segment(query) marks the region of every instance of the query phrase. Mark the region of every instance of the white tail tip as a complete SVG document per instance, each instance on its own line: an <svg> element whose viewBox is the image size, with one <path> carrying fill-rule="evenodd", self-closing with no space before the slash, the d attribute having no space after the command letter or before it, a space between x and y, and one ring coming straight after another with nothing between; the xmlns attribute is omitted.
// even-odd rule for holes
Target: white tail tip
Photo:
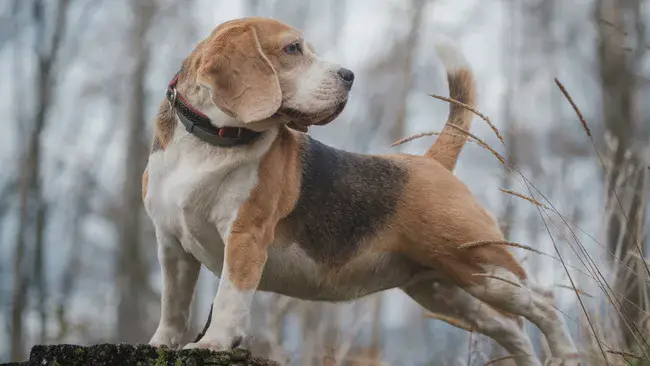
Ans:
<svg viewBox="0 0 650 366"><path fill-rule="evenodd" d="M454 41L447 37L439 36L435 42L436 53L442 62L444 66L447 71L451 71L465 68L469 68L469 65L463 54L460 51L458 45Z"/></svg>

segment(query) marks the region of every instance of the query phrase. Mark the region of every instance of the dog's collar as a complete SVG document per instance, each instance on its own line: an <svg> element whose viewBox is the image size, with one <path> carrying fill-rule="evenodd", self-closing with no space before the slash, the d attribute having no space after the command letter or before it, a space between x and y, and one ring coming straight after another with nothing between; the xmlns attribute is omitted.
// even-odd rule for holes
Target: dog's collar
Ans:
<svg viewBox="0 0 650 366"><path fill-rule="evenodd" d="M189 133L212 145L220 147L230 147L247 144L262 133L243 128L225 126L223 127L215 127L211 122L209 117L192 107L178 92L176 88L179 76L178 72L172 80L167 88L166 97L172 110L176 112L181 122Z"/></svg>

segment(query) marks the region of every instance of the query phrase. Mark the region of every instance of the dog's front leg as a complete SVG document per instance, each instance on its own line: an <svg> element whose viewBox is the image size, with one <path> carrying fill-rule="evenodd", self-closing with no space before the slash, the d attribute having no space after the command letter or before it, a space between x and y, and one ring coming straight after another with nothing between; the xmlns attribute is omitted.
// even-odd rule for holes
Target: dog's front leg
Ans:
<svg viewBox="0 0 650 366"><path fill-rule="evenodd" d="M182 337L187 330L190 314L190 307L198 277L200 269L200 262L191 255L184 251L179 241L169 235L157 233L158 241L158 256L162 271L162 277L163 283L161 301L161 315L158 327L149 343L154 346L167 346L171 348L179 348Z"/></svg>
<svg viewBox="0 0 650 366"><path fill-rule="evenodd" d="M250 308L255 290L258 286L267 257L267 244L259 238L265 236L246 233L232 233L227 241L225 255L225 262L223 267L218 290L214 300L211 314L212 320L203 337L196 343L190 343L184 348L208 348L214 350L222 350L236 347L241 343L245 335L249 317Z"/></svg>

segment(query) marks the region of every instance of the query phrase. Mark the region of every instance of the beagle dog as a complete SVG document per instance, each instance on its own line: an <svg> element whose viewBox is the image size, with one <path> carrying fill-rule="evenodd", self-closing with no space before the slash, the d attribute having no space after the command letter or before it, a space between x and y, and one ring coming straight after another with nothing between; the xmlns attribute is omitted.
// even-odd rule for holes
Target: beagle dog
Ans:
<svg viewBox="0 0 650 366"><path fill-rule="evenodd" d="M155 228L163 280L160 323L149 344L177 348L188 325L190 307L201 264L221 278L212 306L210 323L202 337L184 348L226 349L238 346L244 337L254 291L269 291L307 300L346 301L391 288L400 288L426 309L458 318L475 330L492 337L513 354L519 365L540 365L522 326L521 315L535 324L545 333L552 355L569 365L577 351L557 311L530 288L525 272L506 247L498 245L461 249L459 245L477 241L504 241L493 216L483 208L465 185L451 173L466 137L448 128L424 156L402 155L375 156L352 153L326 146L300 131L314 125L324 125L335 119L345 107L355 74L319 57L296 29L270 18L243 18L220 24L187 58L168 89L155 120L155 136L143 181L143 201ZM442 46L439 53L447 69L451 97L474 105L474 83L472 73L455 50ZM471 113L452 105L448 121L469 128Z"/></svg>

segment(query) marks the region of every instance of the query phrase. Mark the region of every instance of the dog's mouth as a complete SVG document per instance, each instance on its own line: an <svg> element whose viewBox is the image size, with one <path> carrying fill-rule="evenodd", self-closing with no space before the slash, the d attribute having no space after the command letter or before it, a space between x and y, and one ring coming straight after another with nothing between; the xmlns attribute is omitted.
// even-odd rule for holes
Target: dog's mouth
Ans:
<svg viewBox="0 0 650 366"><path fill-rule="evenodd" d="M329 123L336 119L343 111L347 103L347 97L346 99L338 103L335 108L326 112L314 113L307 113L291 108L281 108L277 113L292 120L288 125L288 126L299 131L306 132L308 127L313 125L317 125L321 126Z"/></svg>
<svg viewBox="0 0 650 366"><path fill-rule="evenodd" d="M331 122L337 118L343 111L345 108L347 104L347 97L346 99L339 103L334 112L327 117L322 120L315 123L313 124L321 126L325 125Z"/></svg>

